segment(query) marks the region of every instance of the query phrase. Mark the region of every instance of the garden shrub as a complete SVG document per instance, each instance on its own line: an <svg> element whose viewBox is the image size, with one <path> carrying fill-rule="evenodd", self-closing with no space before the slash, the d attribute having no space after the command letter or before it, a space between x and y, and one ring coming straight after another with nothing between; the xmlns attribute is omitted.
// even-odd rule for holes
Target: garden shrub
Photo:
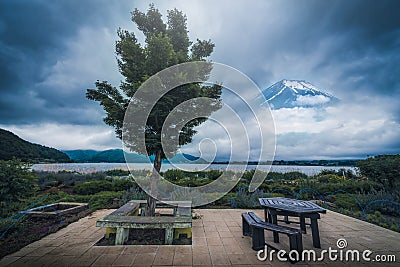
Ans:
<svg viewBox="0 0 400 267"><path fill-rule="evenodd" d="M89 200L89 204L90 208L94 210L98 209L115 208L119 208L119 205L114 202L114 199L120 199L125 191L113 192L115 191L103 191L105 192L100 192L95 194L91 196Z"/></svg>
<svg viewBox="0 0 400 267"><path fill-rule="evenodd" d="M112 181L112 190L115 191L120 191L127 190L132 187L136 185L136 183L130 178L124 179L126 178L114 178Z"/></svg>
<svg viewBox="0 0 400 267"><path fill-rule="evenodd" d="M30 196L35 190L36 181L36 176L30 171L30 167L28 164L24 163L17 159L6 161L0 160L0 206L1 208L5 207L11 203L17 201L21 198Z"/></svg>
<svg viewBox="0 0 400 267"><path fill-rule="evenodd" d="M365 176L369 178L374 181L384 185L385 189L389 191L396 190L400 189L400 155L380 155L357 162L357 167L359 168L361 175Z"/></svg>
<svg viewBox="0 0 400 267"><path fill-rule="evenodd" d="M354 211L359 211L360 209L359 205L357 203L357 199L355 195L349 194L344 194L341 193L330 196L333 200L337 208L341 208Z"/></svg>
<svg viewBox="0 0 400 267"><path fill-rule="evenodd" d="M112 170L108 170L104 172L107 176L129 176L130 172L127 170L118 169L114 169Z"/></svg>
<svg viewBox="0 0 400 267"><path fill-rule="evenodd" d="M338 183L343 181L344 180L343 177L337 176L339 175L331 174L323 174L325 175L320 175L317 177L317 181L320 183Z"/></svg>
<svg viewBox="0 0 400 267"><path fill-rule="evenodd" d="M147 199L147 194L139 188L137 187L132 187L125 191L124 191L121 197L121 198L124 204L130 201L131 200L143 200Z"/></svg>
<svg viewBox="0 0 400 267"><path fill-rule="evenodd" d="M113 186L111 182L106 180L94 180L90 181L87 181L81 182L76 185L75 185L73 189L74 193L82 195L88 195L95 194L102 191L111 191L113 190Z"/></svg>
<svg viewBox="0 0 400 267"><path fill-rule="evenodd" d="M236 193L233 199L231 199L231 206L234 208L260 208L259 198L266 197L266 194L262 191L258 189L251 193L249 192L247 188L240 188Z"/></svg>

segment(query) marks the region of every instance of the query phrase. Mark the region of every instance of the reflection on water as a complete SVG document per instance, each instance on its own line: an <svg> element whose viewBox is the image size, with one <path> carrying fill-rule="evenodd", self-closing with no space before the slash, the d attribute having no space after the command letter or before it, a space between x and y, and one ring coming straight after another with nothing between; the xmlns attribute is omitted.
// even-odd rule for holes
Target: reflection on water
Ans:
<svg viewBox="0 0 400 267"><path fill-rule="evenodd" d="M98 172L116 169L128 170L127 164L123 163L58 163L56 164L36 164L32 166L32 169L39 171L53 172L64 171L74 171L82 173L89 173ZM282 173L298 171L307 175L314 175L320 173L323 169L336 170L343 169L355 171L355 167L341 167L319 166L304 166L274 165L270 167L269 165L260 165L259 169L263 171L268 171L271 167L270 171L275 172L280 172ZM245 169L246 165L236 165L214 164L209 165L205 164L176 164L174 165L166 163L162 163L162 172L171 169L180 169L189 171L210 170L224 170L239 171ZM151 170L153 165L145 163L129 163L130 169L141 170ZM247 165L247 170L255 169L257 165Z"/></svg>

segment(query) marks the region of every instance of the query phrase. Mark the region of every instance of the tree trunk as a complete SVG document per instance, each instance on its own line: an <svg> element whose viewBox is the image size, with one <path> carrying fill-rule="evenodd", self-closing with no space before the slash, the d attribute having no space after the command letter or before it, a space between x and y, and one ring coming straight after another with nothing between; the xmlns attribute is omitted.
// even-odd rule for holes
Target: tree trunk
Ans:
<svg viewBox="0 0 400 267"><path fill-rule="evenodd" d="M153 168L150 183L150 193L147 200L146 213L145 211L146 216L155 216L155 211L158 192L158 181L159 173L161 169L161 163L162 165L161 158L161 150L160 150L156 152L155 159L153 164Z"/></svg>

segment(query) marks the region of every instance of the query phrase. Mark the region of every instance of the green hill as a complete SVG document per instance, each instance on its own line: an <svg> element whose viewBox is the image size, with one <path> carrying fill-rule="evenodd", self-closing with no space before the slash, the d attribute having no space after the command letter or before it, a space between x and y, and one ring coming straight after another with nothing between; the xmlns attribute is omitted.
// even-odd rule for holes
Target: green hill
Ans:
<svg viewBox="0 0 400 267"><path fill-rule="evenodd" d="M70 159L74 161L74 162L83 163L88 163L92 162L91 159L96 156L99 152L100 151L92 150L63 150L62 152L68 155Z"/></svg>
<svg viewBox="0 0 400 267"><path fill-rule="evenodd" d="M31 143L22 139L13 133L3 129L0 129L0 160L9 160L14 157L20 159L25 162L38 163L53 163L58 162L60 163L71 162L70 158L65 154L56 149L36 144Z"/></svg>
<svg viewBox="0 0 400 267"><path fill-rule="evenodd" d="M66 154L74 161L80 163L126 163L123 151L120 149L111 149L103 151L89 150L68 150L62 151ZM128 156L130 162L144 163L148 162L146 156L141 155L134 153L130 153Z"/></svg>

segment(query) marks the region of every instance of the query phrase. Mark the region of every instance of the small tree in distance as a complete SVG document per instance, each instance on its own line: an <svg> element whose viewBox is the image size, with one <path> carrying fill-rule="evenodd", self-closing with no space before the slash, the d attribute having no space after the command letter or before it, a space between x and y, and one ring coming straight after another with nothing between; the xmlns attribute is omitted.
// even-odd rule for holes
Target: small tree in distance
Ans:
<svg viewBox="0 0 400 267"><path fill-rule="evenodd" d="M116 43L116 51L119 71L126 78L120 85L118 89L105 81L95 83L97 89L88 89L86 95L88 99L99 101L106 112L105 123L115 128L116 136L122 140L124 117L130 100L139 88L149 77L166 68L181 63L193 61L204 61L213 51L214 45L211 40L205 41L198 40L194 44L189 40L186 19L186 15L176 9L169 10L165 24L160 13L152 3L146 13L141 12L136 8L132 13L132 20L145 37L144 47L139 43L134 33L119 29L118 33L119 39ZM155 105L148 116L146 124L143 128L145 135L145 143L148 156L155 155L151 187L151 192L157 193L156 174L160 173L162 160L166 157L161 144L161 134L164 121L173 109L180 104L188 100L199 97L206 97L217 100L211 103L207 110L210 114L221 107L220 99L221 89L220 85L207 86L200 84L186 84L173 89L163 96ZM193 137L196 132L193 128L204 122L208 118L202 117L191 120L185 125L179 133L179 145L183 145L191 142ZM151 196L148 197L146 212L146 216L154 216L156 199ZM202 74L206 76L210 73L211 68Z"/></svg>

